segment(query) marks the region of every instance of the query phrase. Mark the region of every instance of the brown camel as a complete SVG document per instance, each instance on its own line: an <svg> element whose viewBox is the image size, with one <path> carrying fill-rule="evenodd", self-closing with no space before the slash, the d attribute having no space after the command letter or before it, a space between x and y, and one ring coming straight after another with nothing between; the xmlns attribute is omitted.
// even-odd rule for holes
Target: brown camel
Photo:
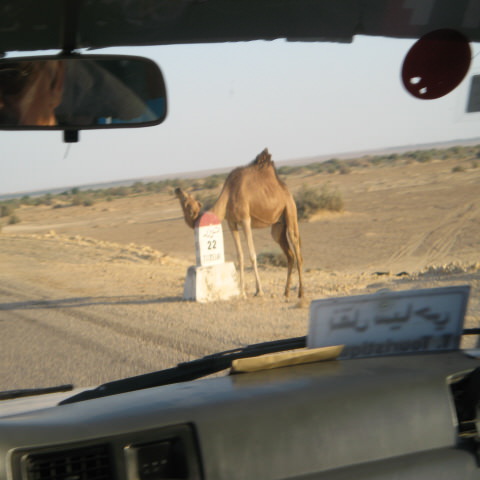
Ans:
<svg viewBox="0 0 480 480"><path fill-rule="evenodd" d="M225 181L221 193L210 211L214 213L220 220L226 219L233 236L239 263L241 291L245 296L244 271L244 260L239 231L243 227L256 280L256 295L263 295L262 289L258 272L256 255L251 228L262 228L270 226L273 239L278 243L287 257L288 269L285 291L285 297L289 296L292 270L296 262L299 278L298 297L303 298L302 268L303 262L300 246L300 238L298 225L296 204L286 185L279 178L268 150L264 149L248 166L237 168L230 173ZM193 229L201 211L201 203L180 188L176 188L175 193L179 200L184 214L185 222Z"/></svg>

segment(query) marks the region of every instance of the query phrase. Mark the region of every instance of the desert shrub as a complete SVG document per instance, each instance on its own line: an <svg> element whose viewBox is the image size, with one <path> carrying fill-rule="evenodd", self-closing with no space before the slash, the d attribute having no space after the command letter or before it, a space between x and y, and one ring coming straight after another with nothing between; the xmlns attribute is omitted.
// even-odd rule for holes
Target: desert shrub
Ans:
<svg viewBox="0 0 480 480"><path fill-rule="evenodd" d="M201 190L203 187L203 182L199 180L194 180L192 184L192 188L195 190Z"/></svg>
<svg viewBox="0 0 480 480"><path fill-rule="evenodd" d="M290 174L292 170L292 167L288 166L283 166L277 169L277 173L280 175L285 175L285 176Z"/></svg>
<svg viewBox="0 0 480 480"><path fill-rule="evenodd" d="M144 184L144 189L145 191L150 193L155 192L155 182L148 182Z"/></svg>
<svg viewBox="0 0 480 480"><path fill-rule="evenodd" d="M190 179L176 178L172 180L167 180L166 182L171 189L173 190L177 188L181 188L182 190L186 190L190 188L194 182L194 180Z"/></svg>
<svg viewBox="0 0 480 480"><path fill-rule="evenodd" d="M336 167L340 166L341 162L338 158L331 158L324 163L327 165L331 165Z"/></svg>
<svg viewBox="0 0 480 480"><path fill-rule="evenodd" d="M14 214L9 217L8 223L9 225L13 225L21 222L18 216Z"/></svg>
<svg viewBox="0 0 480 480"><path fill-rule="evenodd" d="M72 205L74 206L78 206L82 205L83 199L82 195L78 194L75 194L72 198Z"/></svg>
<svg viewBox="0 0 480 480"><path fill-rule="evenodd" d="M373 156L368 159L368 162L372 165L378 166L379 165L382 163L383 157L379 156Z"/></svg>
<svg viewBox="0 0 480 480"><path fill-rule="evenodd" d="M83 200L82 205L87 207L90 206L94 205L95 201L93 197L89 196L86 196Z"/></svg>
<svg viewBox="0 0 480 480"><path fill-rule="evenodd" d="M0 204L0 217L7 217L13 214L13 213L15 209L13 205L9 203L2 203L4 204Z"/></svg>
<svg viewBox="0 0 480 480"><path fill-rule="evenodd" d="M223 177L220 175L211 175L205 179L204 184L203 182L203 187L207 189L212 189L216 188L221 185L223 181Z"/></svg>
<svg viewBox="0 0 480 480"><path fill-rule="evenodd" d="M458 165L454 167L453 166L452 171L454 173L458 173L465 172L465 167L461 165Z"/></svg>
<svg viewBox="0 0 480 480"><path fill-rule="evenodd" d="M52 205L53 195L50 193L48 193L42 196L41 199L42 203L47 206L51 206Z"/></svg>
<svg viewBox="0 0 480 480"><path fill-rule="evenodd" d="M70 205L73 206L86 206L86 207L94 205L96 201L95 197L100 198L93 193L91 193L87 194L86 192L82 192L75 195L71 197L70 201Z"/></svg>
<svg viewBox="0 0 480 480"><path fill-rule="evenodd" d="M290 175L299 174L303 173L306 169L306 167L304 166L283 166L277 169L277 173L280 175Z"/></svg>
<svg viewBox="0 0 480 480"><path fill-rule="evenodd" d="M124 197L129 195L130 194L130 190L128 187L124 186L121 186L117 187L113 187L109 189L111 195L113 196L120 197Z"/></svg>
<svg viewBox="0 0 480 480"><path fill-rule="evenodd" d="M299 219L306 220L319 211L323 210L338 211L342 211L344 207L343 198L338 190L331 190L328 185L324 184L320 189L304 186L299 190L295 196L295 200L297 205L298 217Z"/></svg>
<svg viewBox="0 0 480 480"><path fill-rule="evenodd" d="M367 157L361 157L359 158L349 159L347 163L350 168L368 168L371 166Z"/></svg>
<svg viewBox="0 0 480 480"><path fill-rule="evenodd" d="M316 162L306 165L306 169L314 173L323 173L321 172L325 171L325 164L321 162Z"/></svg>
<svg viewBox="0 0 480 480"><path fill-rule="evenodd" d="M145 190L146 192L146 187L144 183L140 181L136 181L131 187L133 193L143 193Z"/></svg>
<svg viewBox="0 0 480 480"><path fill-rule="evenodd" d="M415 152L415 158L417 162L421 163L425 163L430 162L433 158L433 152L430 150L424 150L426 151L421 151Z"/></svg>
<svg viewBox="0 0 480 480"><path fill-rule="evenodd" d="M170 180L163 180L165 181L161 181L157 182L157 192L168 192L171 186L171 184Z"/></svg>
<svg viewBox="0 0 480 480"><path fill-rule="evenodd" d="M451 156L456 157L461 157L465 155L466 149L465 147L461 146L454 146L447 149L446 150Z"/></svg>
<svg viewBox="0 0 480 480"><path fill-rule="evenodd" d="M257 263L260 265L267 265L279 267L287 267L287 261L286 257L282 252L276 251L266 251L258 254L257 257Z"/></svg>
<svg viewBox="0 0 480 480"><path fill-rule="evenodd" d="M397 162L400 158L397 154L391 154L387 155L381 155L367 156L362 158L369 164L374 166L387 165L391 165Z"/></svg>

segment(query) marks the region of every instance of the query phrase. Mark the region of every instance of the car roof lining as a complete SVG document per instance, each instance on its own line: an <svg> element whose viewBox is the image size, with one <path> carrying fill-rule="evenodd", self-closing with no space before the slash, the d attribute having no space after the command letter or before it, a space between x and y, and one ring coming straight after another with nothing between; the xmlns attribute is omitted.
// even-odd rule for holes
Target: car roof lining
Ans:
<svg viewBox="0 0 480 480"><path fill-rule="evenodd" d="M68 49L94 49L115 46L135 46L268 40L283 38L293 41L351 42L356 34L402 38L417 38L423 34L441 28L455 28L473 41L480 39L480 24L475 20L480 12L476 2L452 2L448 0L418 0L414 2L402 0L174 0L68 0L4 0L0 8L0 52L65 49L64 31L71 31L73 24L77 25L75 38L69 40ZM64 23L66 8L74 12L73 23Z"/></svg>

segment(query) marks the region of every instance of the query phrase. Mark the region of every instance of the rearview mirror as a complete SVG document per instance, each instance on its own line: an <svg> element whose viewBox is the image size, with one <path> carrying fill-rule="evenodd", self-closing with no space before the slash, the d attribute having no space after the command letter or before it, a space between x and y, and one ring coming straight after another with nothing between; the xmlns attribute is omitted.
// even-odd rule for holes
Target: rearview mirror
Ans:
<svg viewBox="0 0 480 480"><path fill-rule="evenodd" d="M0 60L0 129L39 129L72 130L142 126L158 125L165 119L167 110L165 82L159 68L153 61L141 57L102 55L9 58Z"/></svg>

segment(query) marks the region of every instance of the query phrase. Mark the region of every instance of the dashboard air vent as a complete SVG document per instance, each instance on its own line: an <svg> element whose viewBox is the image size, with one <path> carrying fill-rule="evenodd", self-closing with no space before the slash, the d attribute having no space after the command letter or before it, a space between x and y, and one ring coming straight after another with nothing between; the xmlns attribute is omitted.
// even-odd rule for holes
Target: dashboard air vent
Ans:
<svg viewBox="0 0 480 480"><path fill-rule="evenodd" d="M108 445L95 445L93 446L83 447L74 449L34 454L29 454L23 458L23 463L24 471L28 480L105 480L113 478L112 471L112 463Z"/></svg>

